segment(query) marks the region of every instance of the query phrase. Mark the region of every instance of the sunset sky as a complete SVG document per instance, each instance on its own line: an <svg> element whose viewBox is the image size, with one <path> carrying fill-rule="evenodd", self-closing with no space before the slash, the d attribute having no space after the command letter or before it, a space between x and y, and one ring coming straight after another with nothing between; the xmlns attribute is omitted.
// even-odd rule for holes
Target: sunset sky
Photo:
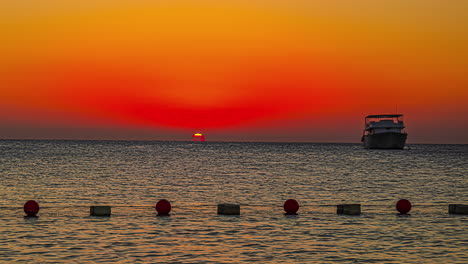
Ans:
<svg viewBox="0 0 468 264"><path fill-rule="evenodd" d="M238 141L360 142L364 117L369 114L386 114L398 112L405 115L409 143L468 143L468 1L420 0L359 0L355 1L335 0L211 0L86 0L74 1L52 0L17 0L0 2L0 138L191 140L192 133L203 132L207 140Z"/></svg>

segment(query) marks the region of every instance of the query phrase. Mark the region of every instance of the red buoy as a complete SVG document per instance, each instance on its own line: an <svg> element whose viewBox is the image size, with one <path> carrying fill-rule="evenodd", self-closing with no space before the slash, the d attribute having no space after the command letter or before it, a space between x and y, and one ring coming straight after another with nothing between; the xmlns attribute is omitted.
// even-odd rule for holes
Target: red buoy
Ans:
<svg viewBox="0 0 468 264"><path fill-rule="evenodd" d="M397 211L401 212L399 213L402 214L406 214L410 211L412 207L411 203L407 200L406 199L402 199L397 202L396 207Z"/></svg>
<svg viewBox="0 0 468 264"><path fill-rule="evenodd" d="M299 206L298 202L294 199L288 199L284 204L284 210L285 210L287 215L295 215L299 208Z"/></svg>
<svg viewBox="0 0 468 264"><path fill-rule="evenodd" d="M169 201L165 199L162 199L158 201L155 207L157 212L158 212L158 216L167 216L171 210L171 205Z"/></svg>
<svg viewBox="0 0 468 264"><path fill-rule="evenodd" d="M26 216L32 217L36 216L40 209L39 205L36 201L32 200L28 200L24 205L24 212L28 215Z"/></svg>

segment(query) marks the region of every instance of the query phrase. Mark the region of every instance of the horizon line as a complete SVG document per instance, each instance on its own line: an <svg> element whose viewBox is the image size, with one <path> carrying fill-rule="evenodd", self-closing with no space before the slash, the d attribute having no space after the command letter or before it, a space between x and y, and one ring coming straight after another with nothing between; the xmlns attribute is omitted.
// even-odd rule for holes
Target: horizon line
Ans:
<svg viewBox="0 0 468 264"><path fill-rule="evenodd" d="M0 141L122 141L145 142L195 142L191 140L168 140L146 139L76 139L38 138L0 138ZM293 143L298 144L363 144L360 142L335 142L325 141L321 142L305 141L253 141L235 141L213 140L208 140L203 142L196 142L197 144L212 143L282 143L289 144ZM464 145L468 145L468 143L412 143L406 145Z"/></svg>

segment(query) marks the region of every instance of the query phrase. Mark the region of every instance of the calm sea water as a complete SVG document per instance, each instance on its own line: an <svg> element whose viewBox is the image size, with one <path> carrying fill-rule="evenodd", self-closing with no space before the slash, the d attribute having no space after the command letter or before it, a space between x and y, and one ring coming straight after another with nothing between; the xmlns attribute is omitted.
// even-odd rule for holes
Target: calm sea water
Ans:
<svg viewBox="0 0 468 264"><path fill-rule="evenodd" d="M357 144L308 144L268 143L92 141L0 141L0 262L59 263L65 262L82 263L146 263L163 262L186 263L252 262L341 263L468 263L468 216L447 214L448 203L468 203L468 145L413 145L411 150L366 150ZM340 203L361 203L363 214L359 216L337 216L335 205ZM222 202L241 203L241 216L217 216L216 205ZM38 218L23 218L22 205L29 199L36 199L42 207ZM161 198L169 199L174 207L170 217L157 217L153 206ZM409 199L414 205L410 216L397 216L393 205L401 198ZM298 216L283 216L282 204L289 198L297 199L301 206ZM111 218L89 216L89 205L112 205Z"/></svg>

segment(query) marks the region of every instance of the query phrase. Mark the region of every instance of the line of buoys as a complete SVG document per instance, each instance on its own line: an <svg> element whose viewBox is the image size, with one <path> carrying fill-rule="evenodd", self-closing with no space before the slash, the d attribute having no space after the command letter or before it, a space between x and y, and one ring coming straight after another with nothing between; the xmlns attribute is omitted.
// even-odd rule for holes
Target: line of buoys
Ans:
<svg viewBox="0 0 468 264"><path fill-rule="evenodd" d="M337 214L342 215L361 215L361 204L339 204L337 207ZM232 204L224 203L219 205L218 203L217 210L218 215L240 215L240 204ZM170 212L172 208L171 203L165 199L161 199L156 203L155 208L159 216L170 216ZM300 205L295 199L289 199L284 202L283 208L285 212L285 215L297 215ZM24 211L28 217L37 217L37 213L39 212L40 208L39 204L33 200L28 200L23 207ZM111 216L111 206L90 206L90 216ZM458 204L449 204L448 214L459 214L468 215L468 205ZM411 210L412 206L411 202L405 199L401 199L396 204L396 209L401 215L405 215Z"/></svg>

